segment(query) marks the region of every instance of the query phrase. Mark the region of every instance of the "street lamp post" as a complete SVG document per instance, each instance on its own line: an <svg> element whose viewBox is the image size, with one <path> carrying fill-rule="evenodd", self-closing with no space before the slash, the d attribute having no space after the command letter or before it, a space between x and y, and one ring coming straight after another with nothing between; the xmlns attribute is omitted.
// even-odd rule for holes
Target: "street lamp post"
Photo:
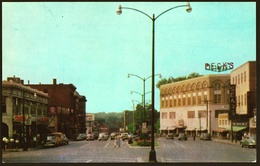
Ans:
<svg viewBox="0 0 260 166"><path fill-rule="evenodd" d="M155 30L154 32L155 26L155 22L157 18L158 18L165 13L173 9L181 7L186 7L186 11L189 12L191 12L192 8L191 9L190 4L188 1L186 5L181 5L173 7L167 10L166 10L157 16L158 17L155 17L154 13L152 17L151 17L147 14L144 12L137 9L126 7L122 7L120 4L118 10L116 11L119 16L122 12L122 9L127 9L136 11L143 14L149 18L152 22L152 114L151 125L152 123L151 132L151 149L149 155L149 161L152 162L157 162L156 157L156 153L154 147L154 94L155 96L154 87L154 50L155 42L154 38Z"/></svg>
<svg viewBox="0 0 260 166"><path fill-rule="evenodd" d="M143 121L146 121L146 117L145 104L145 93L146 95L145 90L145 81L150 78L152 77L152 76L146 77L148 78L143 78L137 75L133 74L128 74L128 78L130 78L130 76L134 76L142 80L143 82L143 91L142 100L144 107L143 117ZM155 74L154 76L159 76L159 78L161 78L161 74Z"/></svg>
<svg viewBox="0 0 260 166"><path fill-rule="evenodd" d="M143 114L143 121L147 120L146 119L145 108L145 103L146 105L145 100L145 95L149 93L151 93L151 91L144 93L146 94L141 94L141 93L134 91L129 92L132 94L132 93L136 93L142 96L142 100L144 109Z"/></svg>

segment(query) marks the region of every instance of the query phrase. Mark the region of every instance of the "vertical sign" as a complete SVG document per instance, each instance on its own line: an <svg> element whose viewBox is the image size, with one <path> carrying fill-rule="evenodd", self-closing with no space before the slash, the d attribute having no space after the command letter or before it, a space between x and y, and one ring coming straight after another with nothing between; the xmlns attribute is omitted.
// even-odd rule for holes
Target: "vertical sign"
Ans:
<svg viewBox="0 0 260 166"><path fill-rule="evenodd" d="M229 115L229 119L232 119L236 114L236 85L232 84L230 86L230 108Z"/></svg>

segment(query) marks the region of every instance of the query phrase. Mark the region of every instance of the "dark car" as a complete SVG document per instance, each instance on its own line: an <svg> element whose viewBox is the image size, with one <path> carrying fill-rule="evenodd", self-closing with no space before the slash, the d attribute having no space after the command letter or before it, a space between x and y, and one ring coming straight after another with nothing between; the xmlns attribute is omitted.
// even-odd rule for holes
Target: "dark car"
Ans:
<svg viewBox="0 0 260 166"><path fill-rule="evenodd" d="M180 133L178 137L178 140L186 140L187 142L187 135L184 133Z"/></svg>
<svg viewBox="0 0 260 166"><path fill-rule="evenodd" d="M252 147L256 147L256 137L254 136L249 136L244 139L240 141L241 148L242 147L246 146L244 147L250 147L248 148Z"/></svg>
<svg viewBox="0 0 260 166"><path fill-rule="evenodd" d="M200 140L211 140L211 135L208 133L201 133Z"/></svg>
<svg viewBox="0 0 260 166"><path fill-rule="evenodd" d="M174 139L174 134L172 133L168 133L166 137L168 139Z"/></svg>

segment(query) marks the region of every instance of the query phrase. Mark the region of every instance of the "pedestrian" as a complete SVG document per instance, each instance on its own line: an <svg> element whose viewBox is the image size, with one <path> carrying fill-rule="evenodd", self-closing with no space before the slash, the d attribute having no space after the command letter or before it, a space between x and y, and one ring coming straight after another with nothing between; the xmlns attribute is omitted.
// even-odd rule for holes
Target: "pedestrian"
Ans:
<svg viewBox="0 0 260 166"><path fill-rule="evenodd" d="M197 134L193 134L193 139L195 142L196 135Z"/></svg>
<svg viewBox="0 0 260 166"><path fill-rule="evenodd" d="M229 139L229 133L227 133L227 139L229 142L230 137Z"/></svg>
<svg viewBox="0 0 260 166"><path fill-rule="evenodd" d="M121 143L120 137L121 136L117 136L114 143L114 144L115 149L118 145L119 148Z"/></svg>

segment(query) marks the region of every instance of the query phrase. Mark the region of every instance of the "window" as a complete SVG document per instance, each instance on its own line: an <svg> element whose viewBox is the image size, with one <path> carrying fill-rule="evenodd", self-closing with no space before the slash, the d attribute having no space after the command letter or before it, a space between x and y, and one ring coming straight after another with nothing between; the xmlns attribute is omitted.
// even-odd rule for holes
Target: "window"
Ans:
<svg viewBox="0 0 260 166"><path fill-rule="evenodd" d="M221 103L221 84L219 82L216 82L216 84L215 82L213 86L214 90L214 103Z"/></svg>
<svg viewBox="0 0 260 166"><path fill-rule="evenodd" d="M167 112L163 112L162 115L162 119L167 119Z"/></svg>
<svg viewBox="0 0 260 166"><path fill-rule="evenodd" d="M241 85L243 82L243 73L241 73Z"/></svg>
<svg viewBox="0 0 260 166"><path fill-rule="evenodd" d="M198 96L198 104L201 104L202 100L201 101L201 96Z"/></svg>
<svg viewBox="0 0 260 166"><path fill-rule="evenodd" d="M188 97L188 105L191 105L191 97Z"/></svg>
<svg viewBox="0 0 260 166"><path fill-rule="evenodd" d="M5 113L6 113L6 97L3 97L2 100L2 111L0 112Z"/></svg>
<svg viewBox="0 0 260 166"><path fill-rule="evenodd" d="M247 105L247 97L245 93L244 96L244 104Z"/></svg>
<svg viewBox="0 0 260 166"><path fill-rule="evenodd" d="M202 111L198 111L198 118L206 118L207 113L208 112L204 110Z"/></svg>
<svg viewBox="0 0 260 166"><path fill-rule="evenodd" d="M188 111L188 118L195 118L195 111Z"/></svg>
<svg viewBox="0 0 260 166"><path fill-rule="evenodd" d="M170 120L171 119L175 119L176 117L176 113L174 112L170 112L169 115Z"/></svg>
<svg viewBox="0 0 260 166"><path fill-rule="evenodd" d="M178 100L174 99L174 106L177 106L177 101Z"/></svg>
<svg viewBox="0 0 260 166"><path fill-rule="evenodd" d="M235 84L237 84L237 76L235 76Z"/></svg>
<svg viewBox="0 0 260 166"><path fill-rule="evenodd" d="M170 99L170 107L172 107L172 99Z"/></svg>
<svg viewBox="0 0 260 166"><path fill-rule="evenodd" d="M238 84L240 84L240 73L238 76Z"/></svg>
<svg viewBox="0 0 260 166"><path fill-rule="evenodd" d="M196 105L196 97L194 95L192 101L193 99L192 103L193 101L193 105Z"/></svg>
<svg viewBox="0 0 260 166"><path fill-rule="evenodd" d="M164 105L164 100L162 100L161 102L161 106L163 109Z"/></svg>
<svg viewBox="0 0 260 166"><path fill-rule="evenodd" d="M244 72L244 82L246 82L246 72Z"/></svg>

